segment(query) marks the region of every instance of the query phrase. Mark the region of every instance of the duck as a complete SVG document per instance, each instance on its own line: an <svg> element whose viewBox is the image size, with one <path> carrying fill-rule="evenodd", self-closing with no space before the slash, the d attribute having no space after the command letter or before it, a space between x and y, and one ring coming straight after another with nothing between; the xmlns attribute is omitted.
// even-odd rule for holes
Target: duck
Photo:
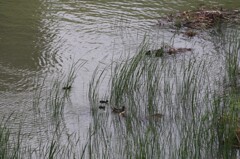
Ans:
<svg viewBox="0 0 240 159"><path fill-rule="evenodd" d="M116 108L114 107L112 108L112 112L120 114L124 114L125 110L125 106L122 106L122 108Z"/></svg>
<svg viewBox="0 0 240 159"><path fill-rule="evenodd" d="M110 101L106 100L100 100L99 102L102 104L106 104Z"/></svg>

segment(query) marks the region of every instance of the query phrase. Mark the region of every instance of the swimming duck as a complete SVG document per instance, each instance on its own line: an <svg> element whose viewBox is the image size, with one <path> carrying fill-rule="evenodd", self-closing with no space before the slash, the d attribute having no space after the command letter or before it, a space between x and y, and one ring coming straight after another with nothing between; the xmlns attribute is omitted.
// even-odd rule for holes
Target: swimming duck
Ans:
<svg viewBox="0 0 240 159"><path fill-rule="evenodd" d="M112 110L112 112L120 114L124 114L122 113L125 112L125 106L122 106L122 108L117 108L113 107Z"/></svg>
<svg viewBox="0 0 240 159"><path fill-rule="evenodd" d="M107 104L108 102L108 100L100 100L100 103L103 104Z"/></svg>
<svg viewBox="0 0 240 159"><path fill-rule="evenodd" d="M105 110L105 106L100 105L99 108L100 109L101 109Z"/></svg>

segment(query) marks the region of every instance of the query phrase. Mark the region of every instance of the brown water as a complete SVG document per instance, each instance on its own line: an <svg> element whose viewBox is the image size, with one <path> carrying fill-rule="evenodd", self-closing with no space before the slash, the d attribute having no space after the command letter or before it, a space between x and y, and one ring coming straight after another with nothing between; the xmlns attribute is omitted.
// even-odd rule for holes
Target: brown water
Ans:
<svg viewBox="0 0 240 159"><path fill-rule="evenodd" d="M96 67L103 67L109 65L113 61L123 55L130 55L135 53L137 48L146 35L150 40L152 47L157 47L163 41L169 41L173 34L167 29L161 29L156 26L158 17L168 13L183 10L196 8L202 5L220 4L225 7L230 8L240 8L239 0L203 1L196 2L192 0L151 1L76 1L54 0L50 1L38 0L9 0L0 2L0 105L1 109L0 117L13 111L19 111L31 114L34 91L39 88L35 86L37 79L41 80L46 78L46 84L50 86L51 78L63 74L67 74L69 66L75 61L79 59L87 62L78 72L70 94L70 100L65 111L66 125L72 132L81 130L80 133L86 132L81 128L87 128L91 118L88 97L89 82ZM186 41L182 42L182 36L175 39L176 46L191 46L197 44L212 48L211 43L204 40L195 38L193 41ZM104 91L99 93L104 96L106 94ZM28 118L27 122L31 122L31 117Z"/></svg>

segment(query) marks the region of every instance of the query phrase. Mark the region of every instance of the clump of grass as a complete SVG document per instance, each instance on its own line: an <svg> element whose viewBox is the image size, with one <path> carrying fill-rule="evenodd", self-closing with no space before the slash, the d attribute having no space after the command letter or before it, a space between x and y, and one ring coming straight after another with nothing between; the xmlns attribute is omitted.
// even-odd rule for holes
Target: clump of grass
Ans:
<svg viewBox="0 0 240 159"><path fill-rule="evenodd" d="M221 34L219 34L215 35L213 39L214 39L213 42L216 46L216 50L218 54L218 55L222 56L223 62L223 67L222 67L225 74L224 84L230 86L233 91L239 84L239 79L238 81L239 75L239 56L240 46L239 31L234 30L226 28Z"/></svg>
<svg viewBox="0 0 240 159"><path fill-rule="evenodd" d="M51 86L50 90L46 82L48 79L47 75L43 80L38 77L36 84L37 87L34 94L32 106L33 106L33 116L29 117L19 112L13 112L6 120L5 118L0 120L0 158L68 158L80 158L80 150L78 150L77 145L79 145L79 136L69 135L64 124L64 112L65 100L68 94L62 90L62 86L63 86L65 82L72 85L76 77L76 73L79 68L83 66L84 62L76 61L70 68L70 72L67 77L68 78L57 77L52 80ZM19 121L19 117L27 119L27 121ZM13 113L15 120L10 122ZM28 119L32 120L33 117L35 119L29 122ZM28 124L32 124L30 129ZM49 139L49 142L45 141Z"/></svg>
<svg viewBox="0 0 240 159"><path fill-rule="evenodd" d="M22 141L23 137L21 134L22 130L21 129L22 123L19 124L19 128L15 131L17 132L10 131L12 130L8 126L12 124L11 122L13 121L11 121L13 117L15 112L14 112L9 115L9 116L1 118L0 127L0 158L6 159L9 158L20 158L21 154L21 152L23 149L23 145Z"/></svg>
<svg viewBox="0 0 240 159"><path fill-rule="evenodd" d="M115 105L119 105L122 101L120 100L124 99L121 97L124 97L124 93L129 92L129 94L133 93L133 89L134 91L137 86L132 82L136 82L132 79L136 79L141 76L142 73L140 69L138 69L140 64L144 58L146 58L145 54L147 50L147 44L143 42L140 47L140 50L138 50L138 55L125 62L118 64L116 64L115 69L113 69L112 85L111 94L111 101L115 101L114 102ZM134 74L136 71L136 77L135 74ZM134 87L134 88L130 88L130 87Z"/></svg>
<svg viewBox="0 0 240 159"><path fill-rule="evenodd" d="M226 50L224 50L225 52L226 60L225 65L226 63L227 72L227 76L231 85L234 87L238 86L237 85L238 78L239 72L239 61L240 45L240 41L239 36L235 36L239 33L232 32L228 32L226 36ZM234 35L235 33L236 35Z"/></svg>
<svg viewBox="0 0 240 159"><path fill-rule="evenodd" d="M49 108L49 110L50 110L53 117L56 118L63 115L64 105L65 100L66 98L65 94L62 93L61 88L61 82L57 80L53 83L52 89L49 93L49 100L48 98L49 103L46 103Z"/></svg>
<svg viewBox="0 0 240 159"><path fill-rule="evenodd" d="M1 124L0 133L0 158L8 158L9 156L10 147L9 143L10 139L10 132L8 128L6 128L6 126Z"/></svg>
<svg viewBox="0 0 240 159"><path fill-rule="evenodd" d="M80 59L71 64L68 69L66 75L64 75L61 73L54 77L47 75L42 79L39 76L36 81L36 89L34 93L33 102L33 104L34 116L39 115L36 119L36 120L47 117L52 117L52 119L58 119L63 115L65 103L66 100L69 96L69 91L72 87L72 85L80 68L83 67L86 62L86 61ZM52 80L49 82L45 82L48 81ZM49 85L50 82L50 86Z"/></svg>
<svg viewBox="0 0 240 159"><path fill-rule="evenodd" d="M105 74L104 74L106 70L104 69L101 71L98 70L98 66L93 73L93 76L89 86L89 89L88 96L92 110L95 110L96 109L98 105L97 105L99 102L99 87L101 84L104 78Z"/></svg>
<svg viewBox="0 0 240 159"><path fill-rule="evenodd" d="M174 26L175 26L177 30L178 28L178 30L182 28L182 21L180 19L176 19L174 22Z"/></svg>

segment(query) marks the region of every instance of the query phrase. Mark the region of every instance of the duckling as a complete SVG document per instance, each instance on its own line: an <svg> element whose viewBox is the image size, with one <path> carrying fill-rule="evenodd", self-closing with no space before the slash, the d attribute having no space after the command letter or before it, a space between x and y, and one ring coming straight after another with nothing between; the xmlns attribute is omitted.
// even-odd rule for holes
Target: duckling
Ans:
<svg viewBox="0 0 240 159"><path fill-rule="evenodd" d="M147 50L145 54L147 55L151 55L151 50L148 50L148 52Z"/></svg>
<svg viewBox="0 0 240 159"><path fill-rule="evenodd" d="M69 90L73 87L71 86L67 86L69 85L65 86L62 88L65 90Z"/></svg>
<svg viewBox="0 0 240 159"><path fill-rule="evenodd" d="M108 102L108 100L100 100L100 103L103 104L107 104Z"/></svg>
<svg viewBox="0 0 240 159"><path fill-rule="evenodd" d="M105 110L105 106L100 105L99 108L100 109L101 109Z"/></svg>
<svg viewBox="0 0 240 159"><path fill-rule="evenodd" d="M122 115L124 111L125 113L125 106L122 106L122 108L114 108L113 106L112 111L112 112L120 114L122 113Z"/></svg>

